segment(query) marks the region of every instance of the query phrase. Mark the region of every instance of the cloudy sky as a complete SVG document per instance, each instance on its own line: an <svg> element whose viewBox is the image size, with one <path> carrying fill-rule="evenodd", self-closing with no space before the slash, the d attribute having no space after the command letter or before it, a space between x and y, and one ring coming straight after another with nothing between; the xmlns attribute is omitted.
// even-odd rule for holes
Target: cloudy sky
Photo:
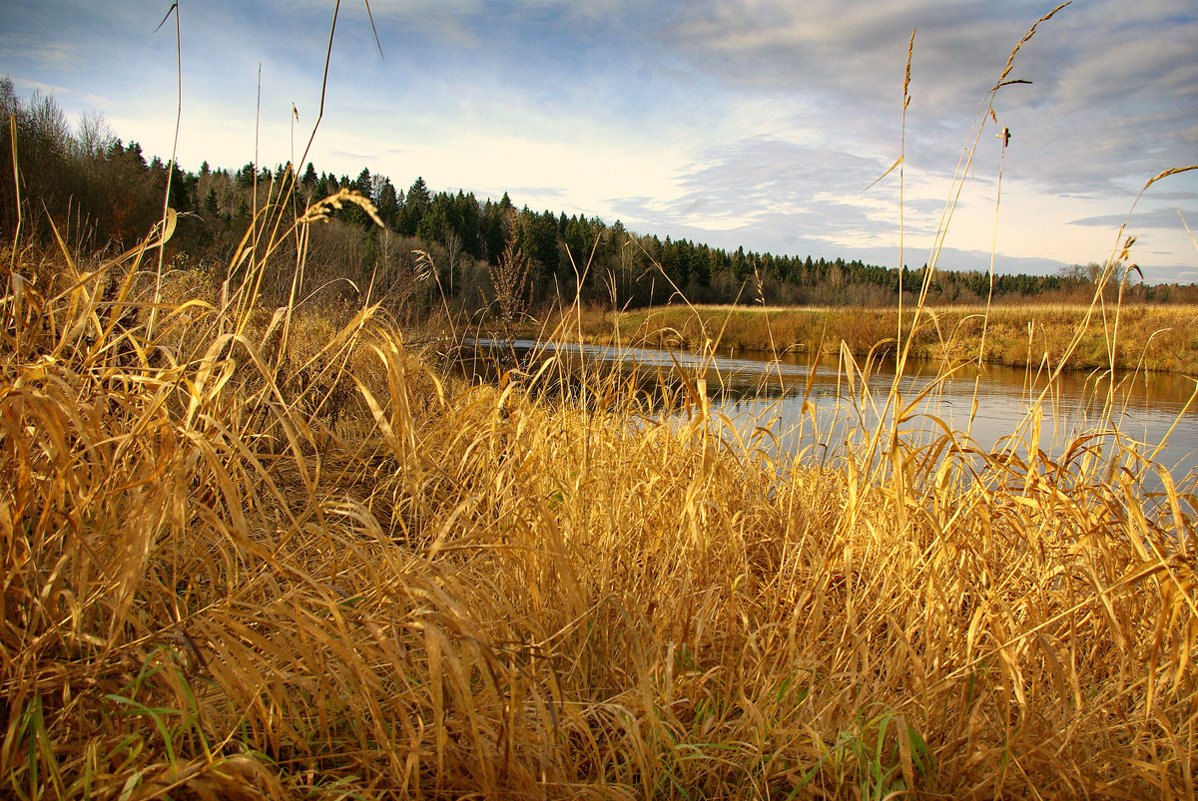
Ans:
<svg viewBox="0 0 1198 801"><path fill-rule="evenodd" d="M1077 0L1041 26L1019 52L1009 78L1032 82L1006 86L993 99L997 122L975 123L1014 46L1053 2L937 0L371 0L381 55L362 0L343 0L333 45L325 113L309 157L319 170L356 176L364 166L390 176L402 190L420 174L433 190L465 188L483 198L509 192L517 205L621 220L634 231L778 253L861 259L888 265L925 263L943 230L947 202L955 199L939 264L947 268L988 268L992 257L999 272L1050 272L1065 264L1105 260L1143 183L1162 170L1198 164L1198 8L1192 0ZM268 167L300 156L318 114L322 73L334 3L329 0L180 0L183 106L178 160L192 171L203 161L234 169L255 158ZM172 4L166 0L0 0L0 72L13 78L19 93L50 92L70 117L100 110L119 137L139 140L147 153L170 157L177 105L174 19L154 32ZM1138 239L1132 254L1149 281L1198 281L1198 249L1181 220L1198 235L1198 171L1165 179L1148 190L1127 223ZM903 70L912 29L916 29L901 194L898 170L871 187L903 151ZM967 149L973 154L962 184L953 182ZM1004 127L1012 134L1005 153L997 133ZM261 70L261 112L255 118Z"/></svg>

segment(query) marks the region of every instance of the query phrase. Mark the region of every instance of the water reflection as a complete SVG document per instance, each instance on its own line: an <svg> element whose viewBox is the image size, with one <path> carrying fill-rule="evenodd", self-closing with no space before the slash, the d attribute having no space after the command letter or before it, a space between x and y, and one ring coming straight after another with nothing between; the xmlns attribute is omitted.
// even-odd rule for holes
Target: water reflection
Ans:
<svg viewBox="0 0 1198 801"><path fill-rule="evenodd" d="M711 358L657 349L544 344L525 339L507 343L478 339L475 354L506 353L526 367L552 356L576 368L580 363L676 383L684 377L693 383L702 378L713 414L726 419L740 440L756 438L762 447L822 458L852 444L852 438L874 429L880 417L895 418L891 388L896 388L903 438L916 445L932 442L947 430L966 435L983 452L1008 447L1026 456L1029 445L1056 457L1079 436L1096 433L1095 444L1118 440L1147 456L1165 441L1156 457L1179 481L1198 467L1198 409L1193 378L1174 375L1118 375L1113 388L1101 373L1067 373L1052 380L1045 372L990 365L965 365L944 379L938 362L910 361L898 379L893 358L861 364L787 354L776 360L754 353L720 352Z"/></svg>

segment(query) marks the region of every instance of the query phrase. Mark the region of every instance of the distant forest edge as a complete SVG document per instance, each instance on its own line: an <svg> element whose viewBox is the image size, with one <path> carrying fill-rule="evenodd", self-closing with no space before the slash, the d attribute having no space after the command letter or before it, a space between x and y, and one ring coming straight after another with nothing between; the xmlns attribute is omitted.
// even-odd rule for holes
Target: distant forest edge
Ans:
<svg viewBox="0 0 1198 801"><path fill-rule="evenodd" d="M356 178L321 172L310 162L298 177L287 164L261 170L250 163L237 170L212 169L205 160L196 173L173 167L168 204L181 214L169 251L175 265L218 271L232 259L256 212L279 200L281 187L296 187L284 200L301 213L305 204L347 189L371 199L384 226L380 227L358 206L346 203L327 224L311 227L304 289L358 299L365 293L407 315L437 306L442 295L465 311L499 306L506 316L575 297L577 277L584 279L579 293L584 303L629 308L668 304L681 292L693 303L888 307L898 303L901 270L852 260L774 255L630 232L617 220L612 226L597 218L516 207L508 196L480 201L471 193L431 192L421 177L402 193L388 177L363 169ZM73 130L51 96L17 97L11 79L0 79L0 110L6 123L0 133L0 225L11 242L18 220L9 119L15 120L24 242L53 243L51 220L72 248L84 254L127 249L145 236L162 216L168 168L159 156L148 161L136 141L124 146L99 115L86 115ZM1055 302L1089 301L1100 265L1066 265L1052 275L994 275L993 299L1000 303L1031 299ZM929 302L953 304L984 303L992 285L987 272L937 269L930 286ZM1125 285L1124 300L1151 303L1198 303L1198 284ZM279 280L265 283L268 293L289 287L298 243L292 237L269 258ZM922 281L923 269L901 271L904 300L913 299Z"/></svg>

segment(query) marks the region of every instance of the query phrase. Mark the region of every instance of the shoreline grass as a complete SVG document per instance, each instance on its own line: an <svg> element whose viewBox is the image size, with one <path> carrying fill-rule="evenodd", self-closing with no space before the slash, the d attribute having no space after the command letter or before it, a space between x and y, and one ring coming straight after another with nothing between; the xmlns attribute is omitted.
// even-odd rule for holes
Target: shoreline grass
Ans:
<svg viewBox="0 0 1198 801"><path fill-rule="evenodd" d="M5 560L0 670L7 724L0 754L1 781L16 798L319 797L763 798L1048 796L1193 797L1196 608L1194 489L1161 474L1165 493L1147 502L1137 493L1135 453L1117 453L1114 471L1082 441L1059 463L945 453L943 461L895 442L885 470L819 468L720 439L697 397L689 425L642 424L623 414L588 411L573 398L536 403L521 386L470 386L434 371L374 307L335 325L315 311L296 316L285 347L275 335L283 318L180 275L167 282L153 338L144 323L113 324L118 307L141 310L154 284L115 263L71 275L58 293L12 278L4 302L6 353L0 360L0 532ZM616 396L627 389L606 376L584 389ZM125 269L115 296L104 299L108 276Z"/></svg>
<svg viewBox="0 0 1198 801"><path fill-rule="evenodd" d="M895 351L899 314L898 309L814 308L769 308L679 305L613 312L590 309L582 315L582 338L590 344L666 347L701 351L717 345L723 350L834 355L844 347L855 356ZM1018 367L1059 364L1083 321L1088 307L1080 304L1033 304L991 307L988 318L985 307L954 306L922 308L919 329L910 336L912 357L956 364L980 359L984 363ZM1198 306L1122 306L1115 369L1198 375ZM1108 320L1095 316L1065 367L1074 371L1109 367L1112 317L1108 308ZM904 331L909 332L913 311L903 313ZM982 331L985 320L986 334L983 350Z"/></svg>
<svg viewBox="0 0 1198 801"><path fill-rule="evenodd" d="M345 191L290 219L285 185L255 215L241 250L222 279L163 269L168 227L127 254L101 262L0 253L0 524L0 784L16 799L550 798L564 799L1190 798L1195 792L1198 613L1198 485L1181 483L1130 445L1100 452L1092 439L1078 438L1059 457L983 452L958 432L914 448L883 421L831 467L769 449L762 430L741 441L725 436L700 387L671 391L680 421L636 415L638 387L611 373L574 375L565 392L537 394L548 372L474 386L445 374L376 305L316 307L298 302L307 253L298 246L291 293L262 292L279 241L308 242L308 229L338 203L371 204ZM550 336L585 335L577 302ZM1133 334L1121 328L1121 353L1135 351ZM1032 410L1025 430L1031 444L1041 417ZM285 307L264 307L264 296L290 297Z"/></svg>

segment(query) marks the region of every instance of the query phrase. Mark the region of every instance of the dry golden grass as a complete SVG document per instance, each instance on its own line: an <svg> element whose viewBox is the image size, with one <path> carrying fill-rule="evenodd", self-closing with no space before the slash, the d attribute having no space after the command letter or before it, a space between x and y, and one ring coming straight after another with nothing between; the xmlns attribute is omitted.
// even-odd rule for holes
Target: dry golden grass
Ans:
<svg viewBox="0 0 1198 801"><path fill-rule="evenodd" d="M958 434L917 450L882 429L866 433L875 452L822 469L778 454L765 439L731 440L694 386L682 390L688 416L635 417L637 386L612 375L576 375L552 401L531 380L474 387L439 374L377 307L335 310L261 307L261 288L271 250L294 233L303 242L320 209L287 223L283 203L260 209L226 280L142 269L161 241L95 266L6 253L0 313L0 778L5 796L22 799L545 798L665 799L820 798L1195 798L1198 692L1192 658L1198 637L1196 489L1159 472L1160 493L1149 496L1140 480L1158 469L1129 449L1101 455L1080 439L1057 462L978 453Z"/></svg>
<svg viewBox="0 0 1198 801"><path fill-rule="evenodd" d="M884 351L895 351L899 313L897 309L771 308L679 305L618 313L592 312L584 317L584 332L588 341L605 344L616 340L628 344L701 349L718 332L717 346L742 350L838 353L842 346L859 357L879 347ZM983 362L1016 366L1045 363L1057 366L1087 314L1086 305L1030 304L1017 306L977 306L925 307L920 310L920 327L904 341L911 341L911 356L924 359L977 360L980 351ZM1198 307L1186 305L1154 306L1122 306L1115 368L1198 375ZM1091 318L1081 341L1066 363L1068 369L1086 370L1108 366L1115 318L1109 308L1106 320L1099 314ZM903 312L904 331L908 332L915 311ZM986 339L982 340L983 321L987 321Z"/></svg>
<svg viewBox="0 0 1198 801"><path fill-rule="evenodd" d="M173 798L671 798L1194 797L1197 691L1191 658L1198 632L1194 494L1162 473L1163 496L1144 499L1131 452L1112 470L1081 441L1061 463L1018 461L897 445L877 469L860 460L823 470L771 454L767 443L728 444L696 395L689 423L640 422L613 409L635 389L611 377L584 377L573 397L535 402L525 386L470 386L435 373L374 307L341 323L256 308L254 258L226 292L191 274L169 275L152 336L145 321L152 280L135 255L88 270L61 262L58 284L6 275L0 384L0 540L3 544L0 780L12 797Z"/></svg>

